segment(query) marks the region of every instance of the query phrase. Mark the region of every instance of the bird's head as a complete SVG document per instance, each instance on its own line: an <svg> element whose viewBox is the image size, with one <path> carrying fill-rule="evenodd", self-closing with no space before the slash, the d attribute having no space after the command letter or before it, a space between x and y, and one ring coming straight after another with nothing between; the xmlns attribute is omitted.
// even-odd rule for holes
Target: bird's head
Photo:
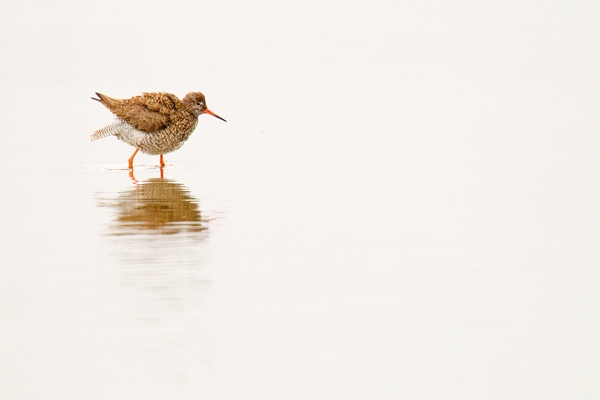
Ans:
<svg viewBox="0 0 600 400"><path fill-rule="evenodd" d="M203 114L208 114L213 116L226 122L226 120L211 111L207 108L206 103L205 97L202 93L198 92L191 92L184 97L183 101L189 108L192 113L197 117Z"/></svg>

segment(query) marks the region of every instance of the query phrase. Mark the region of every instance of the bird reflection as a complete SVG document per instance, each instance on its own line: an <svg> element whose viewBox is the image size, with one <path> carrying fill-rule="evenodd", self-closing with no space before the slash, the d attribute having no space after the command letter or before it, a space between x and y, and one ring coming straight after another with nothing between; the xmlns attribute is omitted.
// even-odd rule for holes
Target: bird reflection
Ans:
<svg viewBox="0 0 600 400"><path fill-rule="evenodd" d="M207 229L203 223L198 202L181 183L172 180L161 178L153 178L137 184L131 189L121 192L117 199L105 200L100 205L111 207L117 212L116 219L110 229L112 235L123 235L141 233L174 234L184 232L199 233Z"/></svg>
<svg viewBox="0 0 600 400"><path fill-rule="evenodd" d="M113 215L105 233L110 240L110 254L118 260L115 278L120 282L121 299L119 306L125 314L130 316L131 325L128 334L134 347L143 348L151 363L172 372L183 370L181 379L185 381L190 370L203 368L199 360L206 359L206 299L210 285L210 274L207 266L208 242L204 239L208 237L207 220L202 218L199 202L182 183L170 179L153 178L138 182L133 178L135 184L108 199L105 195L97 205L112 209Z"/></svg>

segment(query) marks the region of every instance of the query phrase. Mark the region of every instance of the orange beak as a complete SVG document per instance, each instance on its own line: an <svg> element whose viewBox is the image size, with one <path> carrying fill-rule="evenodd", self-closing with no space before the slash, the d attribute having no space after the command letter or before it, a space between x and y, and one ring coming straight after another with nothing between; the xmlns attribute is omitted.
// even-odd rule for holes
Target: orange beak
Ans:
<svg viewBox="0 0 600 400"><path fill-rule="evenodd" d="M227 122L227 121L213 112L208 109L205 109L203 112L203 113L211 115L225 122Z"/></svg>

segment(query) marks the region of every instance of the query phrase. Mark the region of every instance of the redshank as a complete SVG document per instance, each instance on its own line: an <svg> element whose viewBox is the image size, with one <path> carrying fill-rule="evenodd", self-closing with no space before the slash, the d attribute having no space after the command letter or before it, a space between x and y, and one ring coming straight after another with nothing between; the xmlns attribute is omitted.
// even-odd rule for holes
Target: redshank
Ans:
<svg viewBox="0 0 600 400"><path fill-rule="evenodd" d="M163 154L169 153L179 149L195 130L198 121L198 117L202 114L208 114L226 122L227 121L211 111L207 107L204 95L199 92L190 92L181 100L171 93L147 93L127 99L115 99L96 92L97 98L92 97L92 99L100 102L116 116L116 122L94 132L91 137L91 141L109 136L113 136L137 148L128 160L129 168L133 169L133 160L138 151L152 155L160 155L160 165L164 166Z"/></svg>

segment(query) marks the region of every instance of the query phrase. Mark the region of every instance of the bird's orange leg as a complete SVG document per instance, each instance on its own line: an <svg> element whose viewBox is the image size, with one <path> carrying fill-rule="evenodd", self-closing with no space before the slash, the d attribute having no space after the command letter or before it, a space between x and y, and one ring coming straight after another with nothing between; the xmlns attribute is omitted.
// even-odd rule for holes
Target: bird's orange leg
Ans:
<svg viewBox="0 0 600 400"><path fill-rule="evenodd" d="M161 167L164 167L165 165L165 163L163 159L163 155L161 153L160 158L160 163Z"/></svg>
<svg viewBox="0 0 600 400"><path fill-rule="evenodd" d="M135 152L133 154L129 159L128 161L129 167L129 169L133 169L133 161L135 156L139 150L139 148L136 148Z"/></svg>

